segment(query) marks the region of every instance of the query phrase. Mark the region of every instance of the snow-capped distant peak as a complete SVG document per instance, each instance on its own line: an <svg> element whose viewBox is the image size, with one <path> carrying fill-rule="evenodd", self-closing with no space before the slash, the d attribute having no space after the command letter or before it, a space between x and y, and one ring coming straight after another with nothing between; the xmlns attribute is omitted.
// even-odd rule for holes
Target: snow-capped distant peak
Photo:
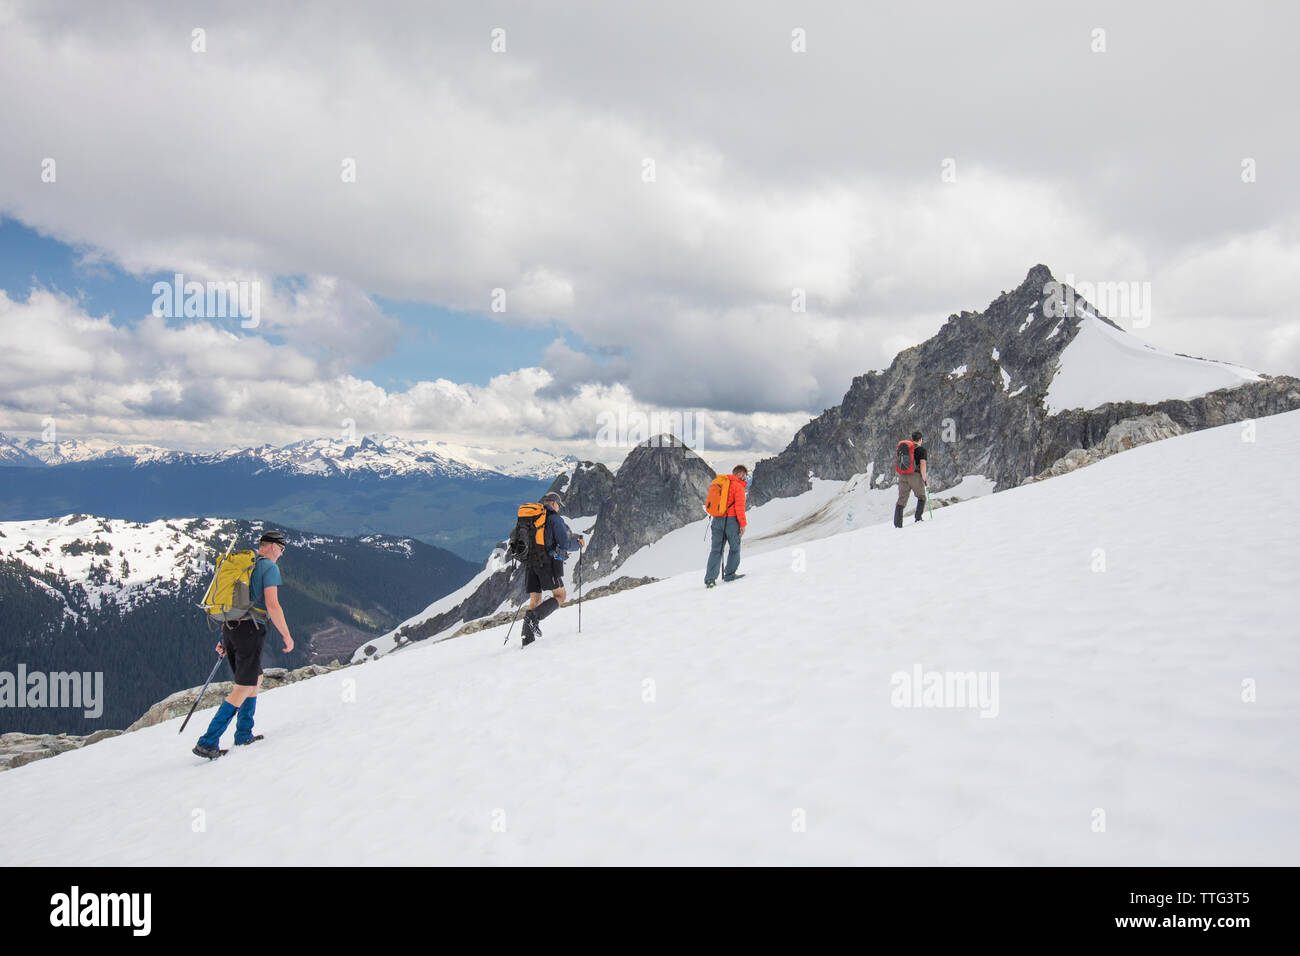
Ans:
<svg viewBox="0 0 1300 956"><path fill-rule="evenodd" d="M68 439L53 441L46 441L39 439L9 439L0 434L0 457L15 460L25 456L47 465L54 465L85 462L100 459L118 458L129 459L146 459L168 454L166 450L153 445L130 443L120 443L99 439Z"/></svg>
<svg viewBox="0 0 1300 956"><path fill-rule="evenodd" d="M473 446L442 441L426 443L443 456L470 466L515 477L550 479L569 470L580 463L573 455L560 456L534 447L525 451L499 449L480 446Z"/></svg>
<svg viewBox="0 0 1300 956"><path fill-rule="evenodd" d="M358 437L340 436L311 438L281 446L232 447L216 453L187 453L141 444L120 444L100 439L45 442L35 439L12 439L0 434L0 465L35 467L116 459L142 463L170 459L208 463L231 461L260 462L269 470L308 475L366 474L381 477L428 475L443 477L467 477L499 475L548 480L578 464L578 459L534 448L523 450L471 446L442 441L409 441L389 434L371 434Z"/></svg>

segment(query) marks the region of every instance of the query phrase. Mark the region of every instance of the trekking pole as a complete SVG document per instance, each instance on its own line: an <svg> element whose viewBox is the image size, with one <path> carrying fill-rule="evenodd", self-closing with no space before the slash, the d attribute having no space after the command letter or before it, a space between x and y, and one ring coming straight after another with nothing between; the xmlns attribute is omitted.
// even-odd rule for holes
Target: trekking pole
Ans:
<svg viewBox="0 0 1300 956"><path fill-rule="evenodd" d="M523 599L521 599L512 618L503 642L503 646L508 643L513 627L514 623L518 616L519 612L522 608L524 603ZM512 573L510 581L512 585L520 565L516 563L516 568Z"/></svg>
<svg viewBox="0 0 1300 956"><path fill-rule="evenodd" d="M198 704L202 699L218 668L223 659L222 655L218 655L218 658L203 687L194 704L191 708L185 720L178 731L178 735L183 732L196 708Z"/></svg>
<svg viewBox="0 0 1300 956"><path fill-rule="evenodd" d="M925 485L927 509L929 521L933 519L932 501L930 491L928 484Z"/></svg>
<svg viewBox="0 0 1300 956"><path fill-rule="evenodd" d="M581 634L581 617L582 595L582 580L581 571L582 559L586 550L580 550L580 556L575 568L575 572L578 586L578 633Z"/></svg>
<svg viewBox="0 0 1300 956"><path fill-rule="evenodd" d="M511 620L504 640L503 641L503 646L508 642L516 619L525 602L521 599Z"/></svg>

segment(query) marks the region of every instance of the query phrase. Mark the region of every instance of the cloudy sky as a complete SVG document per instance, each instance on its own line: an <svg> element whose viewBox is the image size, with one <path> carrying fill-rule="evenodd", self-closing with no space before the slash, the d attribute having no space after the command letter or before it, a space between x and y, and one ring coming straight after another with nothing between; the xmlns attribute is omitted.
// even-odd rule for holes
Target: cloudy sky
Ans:
<svg viewBox="0 0 1300 956"><path fill-rule="evenodd" d="M1300 136L1293 118L1300 73L1292 47L1300 16L1278 3L893 4L724 2L407 4L77 3L0 1L0 432L33 435L52 417L65 437L117 437L198 449L337 433L346 418L362 431L592 453L600 414L631 410L700 412L711 445L749 459L779 450L808 417L838 402L853 375L886 366L898 350L929 337L952 311L982 308L1039 262L1082 281L1150 283L1151 324L1134 332L1164 348L1300 375L1300 316L1292 303L1300 266ZM258 283L261 324L243 329L238 317L156 317L153 283L179 272L188 280ZM807 311L792 311L792 289L805 289Z"/></svg>

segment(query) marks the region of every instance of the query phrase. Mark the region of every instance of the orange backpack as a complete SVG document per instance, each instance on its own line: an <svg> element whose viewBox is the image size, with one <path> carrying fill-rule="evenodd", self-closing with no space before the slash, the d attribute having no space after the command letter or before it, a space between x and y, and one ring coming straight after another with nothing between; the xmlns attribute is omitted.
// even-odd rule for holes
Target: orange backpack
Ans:
<svg viewBox="0 0 1300 956"><path fill-rule="evenodd" d="M718 475L711 483L708 489L705 505L705 509L708 514L715 517L725 516L728 509L728 501L731 475Z"/></svg>
<svg viewBox="0 0 1300 956"><path fill-rule="evenodd" d="M508 541L506 557L514 559L539 562L546 552L545 533L547 511L544 505L537 503L527 503L519 507L516 526L512 531Z"/></svg>

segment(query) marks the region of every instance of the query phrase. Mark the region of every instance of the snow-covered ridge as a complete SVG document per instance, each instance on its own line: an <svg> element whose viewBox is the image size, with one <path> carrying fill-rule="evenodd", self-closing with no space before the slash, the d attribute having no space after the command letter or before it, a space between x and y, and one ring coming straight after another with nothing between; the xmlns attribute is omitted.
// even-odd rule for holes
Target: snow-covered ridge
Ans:
<svg viewBox="0 0 1300 956"><path fill-rule="evenodd" d="M172 451L152 445L122 444L96 439L87 440L67 439L56 442L0 436L0 465L51 466L109 460L125 460L140 464L155 462L220 462L248 459L271 470L306 475L347 475L364 474L382 477L421 475L441 477L468 477L502 475L543 480L552 478L578 462L573 456L560 456L540 449L514 450L462 445L439 441L409 441L389 435L369 435L359 439L328 437L300 441L280 447L269 445L250 448L233 448L211 454Z"/></svg>
<svg viewBox="0 0 1300 956"><path fill-rule="evenodd" d="M1049 414L1075 408L1091 409L1109 402L1155 403L1169 399L1191 399L1222 388L1237 386L1261 380L1259 372L1226 363L1185 356L1157 348L1085 311L1078 320L1078 333L1060 355L1059 365L1048 389L1045 400Z"/></svg>
<svg viewBox="0 0 1300 956"><path fill-rule="evenodd" d="M256 538L238 531L249 524L221 518L167 519L145 523L83 515L69 515L56 518L0 523L0 559L15 559L35 571L60 577L84 593L89 607L95 611L111 604L124 611L157 594L174 595L180 586L204 587L213 569L216 542L224 549L237 534L236 548L252 548ZM291 549L330 548L346 538L289 531L285 534ZM407 556L413 554L413 539L381 535L371 535L356 539L372 547Z"/></svg>
<svg viewBox="0 0 1300 956"><path fill-rule="evenodd" d="M229 524L221 519L165 520L143 523L81 515L71 515L58 518L30 521L0 522L0 558L16 559L36 571L46 572L66 578L69 584L84 591L90 608L97 610L110 603L124 610L159 592L173 593L182 581L198 582L212 571L212 553L207 541Z"/></svg>

